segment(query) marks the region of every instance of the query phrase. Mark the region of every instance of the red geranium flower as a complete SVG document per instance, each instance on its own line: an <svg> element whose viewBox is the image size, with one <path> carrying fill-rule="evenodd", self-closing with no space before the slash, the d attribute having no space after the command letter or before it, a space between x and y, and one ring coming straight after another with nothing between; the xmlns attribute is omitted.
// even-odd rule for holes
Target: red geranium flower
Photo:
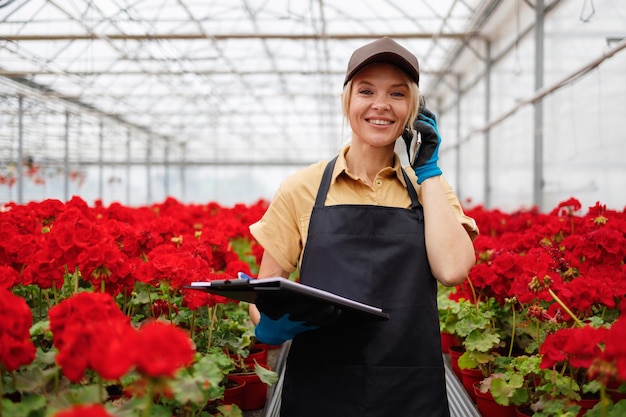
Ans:
<svg viewBox="0 0 626 417"><path fill-rule="evenodd" d="M137 353L137 370L148 377L173 377L177 370L188 365L192 362L194 356L195 350L193 343L186 332L178 327L160 322L152 322L139 329L136 347Z"/></svg>
<svg viewBox="0 0 626 417"><path fill-rule="evenodd" d="M95 404L91 405L75 405L70 409L61 411L54 414L54 417L112 417L101 404Z"/></svg>
<svg viewBox="0 0 626 417"><path fill-rule="evenodd" d="M617 374L622 381L626 382L626 345L624 342L626 339L626 318L622 317L613 323L613 324L606 334L606 345L602 356L604 360L615 363L617 370Z"/></svg>
<svg viewBox="0 0 626 417"><path fill-rule="evenodd" d="M32 314L25 300L5 289L0 288L0 317L3 318L0 322L0 368L11 372L19 368L20 366L29 364L34 360L36 352L35 346L30 338L29 330L32 324Z"/></svg>
<svg viewBox="0 0 626 417"><path fill-rule="evenodd" d="M82 292L67 299L52 308L49 313L50 327L53 334L53 342L58 350L56 359L64 374L72 381L77 382L82 378L87 368L92 369L108 380L116 380L125 374L135 363L135 357L136 331L130 326L130 319L121 312L112 297L106 293L96 293Z"/></svg>
<svg viewBox="0 0 626 417"><path fill-rule="evenodd" d="M8 289L16 285L19 281L19 275L17 271L13 268L5 265L0 265L0 289Z"/></svg>
<svg viewBox="0 0 626 417"><path fill-rule="evenodd" d="M603 341L607 330L603 328L594 328L590 326L586 326L581 328L572 328L562 329L554 333L547 336L544 342L541 346L540 353L542 356L541 368L546 369L552 368L556 364L563 362L567 360L570 365L576 368L588 369L594 359L601 354L601 349L600 345Z"/></svg>

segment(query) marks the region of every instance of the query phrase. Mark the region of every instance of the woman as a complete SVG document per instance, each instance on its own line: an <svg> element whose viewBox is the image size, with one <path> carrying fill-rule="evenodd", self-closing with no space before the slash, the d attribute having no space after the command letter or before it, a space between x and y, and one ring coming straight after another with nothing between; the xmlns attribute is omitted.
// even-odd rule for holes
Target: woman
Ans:
<svg viewBox="0 0 626 417"><path fill-rule="evenodd" d="M276 344L293 338L287 362L280 417L329 416L415 416L442 417L449 416L441 351L436 300L437 281L447 286L459 285L466 277L475 260L472 239L478 234L474 221L464 215L457 198L441 174L437 164L440 139L434 115L425 109L419 111L419 71L417 58L390 38L383 38L357 49L349 61L342 98L343 111L352 131L352 140L333 161L316 163L296 173L284 181L263 218L251 227L252 234L265 249L258 277L288 277L298 266L302 283L382 308L390 317L388 321L369 321L347 317L329 306L303 305L279 305L259 299L250 311L258 340ZM417 136L412 133L412 120L423 141L417 157L412 160L412 167L404 171L394 150L396 140L402 136L411 141Z"/></svg>

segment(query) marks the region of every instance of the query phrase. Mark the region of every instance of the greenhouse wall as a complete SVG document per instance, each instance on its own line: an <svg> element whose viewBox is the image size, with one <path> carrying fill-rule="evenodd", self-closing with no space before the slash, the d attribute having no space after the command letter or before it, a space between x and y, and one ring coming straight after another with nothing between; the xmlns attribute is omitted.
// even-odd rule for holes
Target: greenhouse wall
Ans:
<svg viewBox="0 0 626 417"><path fill-rule="evenodd" d="M452 63L448 75L423 74L436 80L424 93L430 108L436 111L444 140L440 154L442 170L465 204L512 209L533 207L548 210L567 198L577 197L586 208L598 201L618 210L626 206L626 171L623 156L626 152L626 60L625 39L626 1L604 0L590 10L588 1L547 1L543 24L543 55L537 54L537 14L527 1L503 1L484 29L489 37L472 39ZM139 127L32 90L0 76L0 203L55 198L64 200L78 194L89 202L101 199L106 205L116 201L134 206L161 201L169 196L188 202L218 201L225 204L246 203L272 198L282 178L309 163L332 157L350 137L340 115L340 93L328 109L319 108L319 121L328 126L324 137L305 140L303 145L276 148L274 161L268 164L256 150L264 144L254 140L264 134L263 117L251 117L249 126L239 126L230 139L206 137L213 158L211 164L199 157L197 149L170 145L167 140ZM307 126L285 135L285 142L291 137L306 138ZM537 62L541 62L543 83L537 85ZM224 129L229 125L223 119L214 129ZM536 144L538 132L541 136L540 157ZM537 98L542 89L551 90ZM288 106L277 101L274 106ZM537 123L538 108L542 117Z"/></svg>
<svg viewBox="0 0 626 417"><path fill-rule="evenodd" d="M453 177L455 186L462 198L471 202L509 210L534 206L533 183L535 163L535 128L543 132L543 180L541 209L548 210L569 197L577 197L585 207L599 202L621 210L626 204L626 165L622 156L626 151L626 53L623 49L604 60L599 59L624 39L625 2L605 1L595 9L581 9L581 2L560 2L546 14L544 23L543 88L555 88L540 101L520 104L531 99L535 93L535 12L524 2L509 2L508 6L516 10L498 10L506 16L493 31L488 54L486 42L476 41L457 63L462 72L461 81L449 79L446 86L436 90L444 139L451 144L443 153L444 174L459 170ZM535 125L535 106L538 102L543 106L543 124ZM517 107L517 109L484 132L479 130ZM485 76L490 56L491 60L489 96ZM573 74L591 64L596 59L597 66L568 79ZM454 155L458 148L461 156Z"/></svg>

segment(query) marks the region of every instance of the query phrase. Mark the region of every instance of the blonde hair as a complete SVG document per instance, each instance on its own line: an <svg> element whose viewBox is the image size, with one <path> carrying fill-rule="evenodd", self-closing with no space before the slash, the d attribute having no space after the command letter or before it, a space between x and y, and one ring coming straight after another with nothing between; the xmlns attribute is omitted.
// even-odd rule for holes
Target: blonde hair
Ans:
<svg viewBox="0 0 626 417"><path fill-rule="evenodd" d="M407 120L404 121L404 126L408 126L413 127L413 122L417 117L419 110L419 98L420 94L418 85L403 71L396 67L390 64L385 65L390 65L397 69L401 79L409 86L410 100L409 110ZM352 92L353 82L354 77L348 81L344 87L341 101L344 120L345 124L349 126L349 120L350 100Z"/></svg>

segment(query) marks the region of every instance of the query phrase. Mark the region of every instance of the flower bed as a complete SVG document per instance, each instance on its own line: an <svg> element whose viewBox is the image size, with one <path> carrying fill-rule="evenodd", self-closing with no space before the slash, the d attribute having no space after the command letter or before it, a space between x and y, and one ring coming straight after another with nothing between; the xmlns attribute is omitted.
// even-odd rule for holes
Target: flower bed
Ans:
<svg viewBox="0 0 626 417"><path fill-rule="evenodd" d="M489 391L499 404L521 406L532 409L535 417L556 416L611 416L626 415L626 401L622 401L626 378L626 317L620 318L626 307L624 300L626 293L626 213L610 210L598 203L582 215L578 200L570 199L546 214L531 210L508 214L479 207L467 211L478 223L481 233L475 242L477 262L465 284L451 290L442 289L440 293L441 330L456 335L465 350L457 363L461 369L479 368L483 372L482 392ZM585 415L580 402L588 397L597 399L597 405Z"/></svg>
<svg viewBox="0 0 626 417"><path fill-rule="evenodd" d="M227 376L242 366L254 342L253 331L245 306L230 302L224 298L182 288L192 282L231 278L238 272L254 273L262 250L249 235L248 226L262 215L266 208L266 202L225 208L217 204L184 205L173 199L148 207L132 208L114 204L107 208L98 203L93 208L77 197L66 203L50 200L24 205L6 204L0 212L0 331L0 416L105 416L237 416L242 414L238 406L222 403ZM264 382L271 383L276 375L262 366L253 367Z"/></svg>
<svg viewBox="0 0 626 417"><path fill-rule="evenodd" d="M172 199L148 207L90 206L76 197L67 203L51 200L23 205L8 204L0 209L0 317L11 317L0 322L0 416L174 416L241 415L240 407L222 401L229 376L251 362L246 359L255 341L245 305L232 303L223 298L182 288L191 282L234 277L238 271L255 274L262 250L249 235L248 226L260 218L267 206L265 202L228 208L215 204L187 206ZM582 399L595 396L598 402L586 416L626 416L625 386L626 368L626 318L621 319L626 291L626 214L595 205L582 215L580 204L572 198L545 215L534 210L507 213L477 207L466 211L477 220L481 234L475 242L477 262L465 284L451 289L441 287L439 301L442 332L452 333L465 350L458 362L462 369L480 368L484 377L480 387L502 405L517 405L533 409L536 417L582 415ZM254 369L267 384L277 376L259 364Z"/></svg>

